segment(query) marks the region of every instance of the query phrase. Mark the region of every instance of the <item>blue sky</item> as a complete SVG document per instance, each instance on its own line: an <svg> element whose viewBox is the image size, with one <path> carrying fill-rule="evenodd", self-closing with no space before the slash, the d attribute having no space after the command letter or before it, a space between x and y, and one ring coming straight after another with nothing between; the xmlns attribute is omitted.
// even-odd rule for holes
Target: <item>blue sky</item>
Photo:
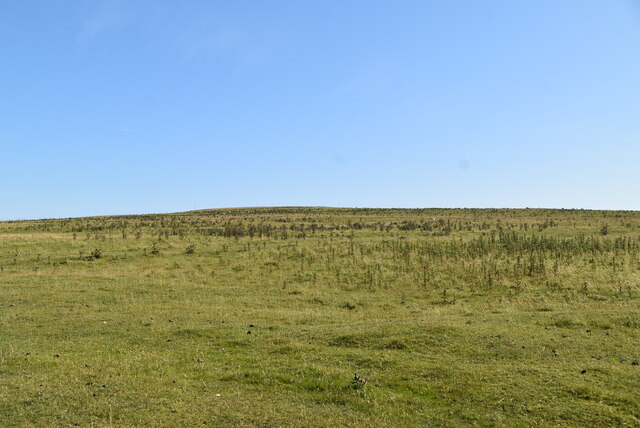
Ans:
<svg viewBox="0 0 640 428"><path fill-rule="evenodd" d="M309 205L376 207L539 207L640 209L640 2L632 0L440 1L153 1L0 1L0 220L159 212L234 206Z"/></svg>

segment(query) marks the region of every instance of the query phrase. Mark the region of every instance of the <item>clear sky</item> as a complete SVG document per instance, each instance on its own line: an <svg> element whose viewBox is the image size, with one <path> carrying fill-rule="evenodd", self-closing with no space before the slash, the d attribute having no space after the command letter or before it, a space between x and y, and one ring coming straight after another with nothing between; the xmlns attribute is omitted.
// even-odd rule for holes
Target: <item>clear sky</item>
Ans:
<svg viewBox="0 0 640 428"><path fill-rule="evenodd" d="M22 0L0 2L0 220L157 212L237 206L310 205L374 207L539 207L640 209L640 0L430 1L298 1Z"/></svg>

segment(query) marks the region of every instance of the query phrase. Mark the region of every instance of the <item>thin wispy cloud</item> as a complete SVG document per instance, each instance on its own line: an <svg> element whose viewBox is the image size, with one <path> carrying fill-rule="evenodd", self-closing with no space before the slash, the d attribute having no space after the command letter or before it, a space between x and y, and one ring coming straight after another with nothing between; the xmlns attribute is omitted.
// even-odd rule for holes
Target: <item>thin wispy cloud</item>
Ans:
<svg viewBox="0 0 640 428"><path fill-rule="evenodd" d="M342 96L346 97L359 98L378 93L382 91L395 90L398 88L398 77L392 72L382 71L373 73L364 73L360 76L356 76L353 80L349 81L341 86L338 86L330 92L334 96Z"/></svg>
<svg viewBox="0 0 640 428"><path fill-rule="evenodd" d="M81 45L87 45L92 43L104 34L120 32L126 27L130 20L130 15L127 11L125 3L115 1L101 2L95 7L87 11L84 19L81 23L77 38L77 42Z"/></svg>
<svg viewBox="0 0 640 428"><path fill-rule="evenodd" d="M234 59L236 67L236 72L240 73L249 70L266 62L272 55L276 48L276 44L272 38L257 35L238 27L225 26L214 30L210 35L190 35L183 37L184 53L180 64L185 65L194 61L205 60L215 57L225 57Z"/></svg>
<svg viewBox="0 0 640 428"><path fill-rule="evenodd" d="M248 34L239 27L225 26L196 30L191 29L183 34L180 41L183 54L182 63L185 64L200 58L205 58L212 55L228 54L240 50L247 42Z"/></svg>
<svg viewBox="0 0 640 428"><path fill-rule="evenodd" d="M332 95L344 95L348 94L352 95L361 96L367 95L370 89L369 85L365 81L364 79L360 79L351 82L342 86L338 87L332 91Z"/></svg>
<svg viewBox="0 0 640 428"><path fill-rule="evenodd" d="M272 57L276 47L266 45L268 46L254 46L250 49L244 50L241 56L236 72L241 73L246 72L267 62Z"/></svg>

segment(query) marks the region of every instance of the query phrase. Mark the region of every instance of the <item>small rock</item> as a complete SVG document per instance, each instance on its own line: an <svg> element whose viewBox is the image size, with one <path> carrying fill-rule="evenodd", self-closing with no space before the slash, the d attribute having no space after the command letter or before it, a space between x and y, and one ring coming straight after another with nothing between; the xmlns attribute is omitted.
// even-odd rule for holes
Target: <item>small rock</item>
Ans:
<svg viewBox="0 0 640 428"><path fill-rule="evenodd" d="M250 324L249 327L251 328L255 327L254 324Z"/></svg>
<svg viewBox="0 0 640 428"><path fill-rule="evenodd" d="M633 360L635 361L632 361L631 365L635 366L639 366L640 364L637 360Z"/></svg>
<svg viewBox="0 0 640 428"><path fill-rule="evenodd" d="M582 371L581 369L581 374L585 374L587 371L583 369Z"/></svg>
<svg viewBox="0 0 640 428"><path fill-rule="evenodd" d="M54 357L59 358L60 356L60 354L54 354Z"/></svg>
<svg viewBox="0 0 640 428"><path fill-rule="evenodd" d="M203 363L205 361L201 359L197 359L198 364L199 363Z"/></svg>
<svg viewBox="0 0 640 428"><path fill-rule="evenodd" d="M251 334L253 333L249 330L248 332L247 330L247 334Z"/></svg>
<svg viewBox="0 0 640 428"><path fill-rule="evenodd" d="M586 331L587 333L591 333L591 329L587 329Z"/></svg>

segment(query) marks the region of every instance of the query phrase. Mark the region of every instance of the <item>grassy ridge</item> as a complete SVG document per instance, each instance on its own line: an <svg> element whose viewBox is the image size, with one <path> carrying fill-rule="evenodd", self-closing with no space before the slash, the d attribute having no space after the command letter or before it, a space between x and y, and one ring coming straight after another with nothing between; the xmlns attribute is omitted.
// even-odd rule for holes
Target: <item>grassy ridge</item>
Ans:
<svg viewBox="0 0 640 428"><path fill-rule="evenodd" d="M195 211L188 213L9 222L0 225L0 425L213 425L217 426L438 425L640 425L640 307L640 213L572 210L344 209L286 207ZM354 381L355 372L368 382Z"/></svg>

